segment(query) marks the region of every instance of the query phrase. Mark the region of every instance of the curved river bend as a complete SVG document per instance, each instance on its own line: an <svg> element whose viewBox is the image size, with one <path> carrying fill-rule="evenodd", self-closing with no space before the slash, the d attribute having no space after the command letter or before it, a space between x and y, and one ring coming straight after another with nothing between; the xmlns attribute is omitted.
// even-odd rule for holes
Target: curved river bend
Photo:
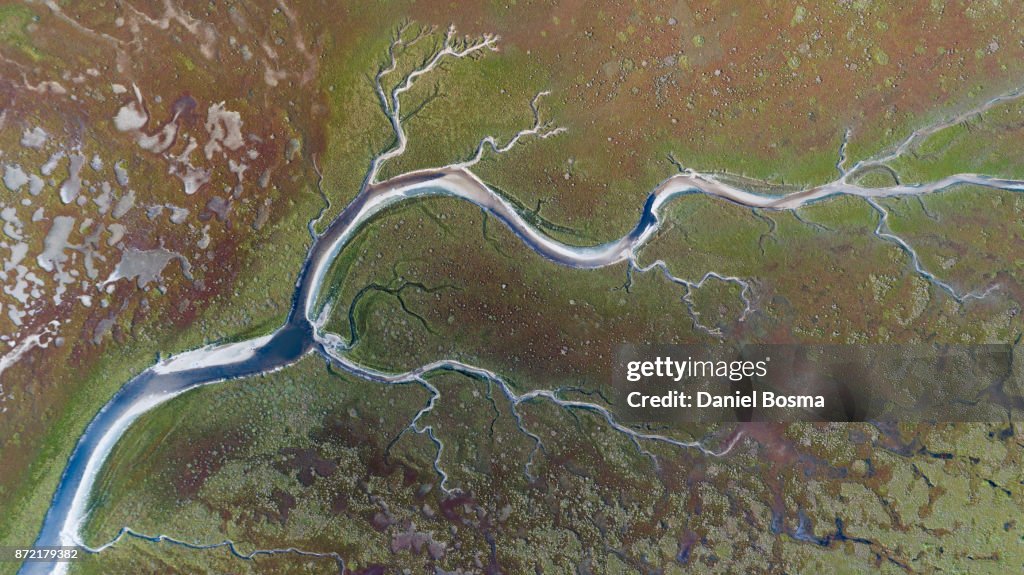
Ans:
<svg viewBox="0 0 1024 575"><path fill-rule="evenodd" d="M868 199L934 193L963 183L1014 191L1024 191L1024 182L991 178L975 174L959 174L928 184L865 188L847 182L845 177L818 187L781 196L760 195L734 187L707 175L686 171L666 179L648 196L635 229L618 240L592 247L573 247L550 238L526 222L515 208L465 167L453 166L409 173L384 182L368 184L312 244L297 281L290 313L285 324L269 336L227 345L211 346L180 354L155 365L126 383L91 421L71 454L43 524L35 546L84 545L80 533L89 514L90 496L100 469L119 439L140 415L193 388L226 380L271 372L289 365L313 350L336 361L339 338L322 332L322 323L316 319L318 297L332 262L362 226L388 206L426 196L452 196L473 203L504 223L533 251L560 265L589 269L629 262L636 266L636 251L659 229L661 208L673 197L685 194L704 194L753 208L790 211L836 195L852 195ZM67 572L68 563L26 562L18 572L23 575ZM365 378L367 372L346 360L336 364Z"/></svg>

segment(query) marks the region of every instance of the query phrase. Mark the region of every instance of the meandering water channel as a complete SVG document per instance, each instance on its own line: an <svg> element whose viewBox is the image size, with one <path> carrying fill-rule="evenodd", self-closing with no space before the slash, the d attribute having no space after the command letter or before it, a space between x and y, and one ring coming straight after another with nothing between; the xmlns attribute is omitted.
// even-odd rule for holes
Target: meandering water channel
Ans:
<svg viewBox="0 0 1024 575"><path fill-rule="evenodd" d="M433 369L477 371L497 380L496 374L457 362L443 360L404 374L384 374L359 366L344 357L345 343L336 335L325 333L318 315L318 300L332 263L361 227L390 205L430 196L454 197L473 203L505 224L534 252L560 265L589 269L627 262L639 269L636 252L659 230L661 210L672 198L687 194L705 194L752 208L771 210L793 210L837 195L858 196L872 202L878 198L934 193L962 184L1024 192L1024 182L971 174L957 174L929 184L866 188L848 182L845 176L833 182L806 190L778 196L756 194L730 185L710 175L686 170L663 181L647 198L635 227L621 238L598 246L578 247L559 242L530 225L515 208L467 168L459 165L404 174L380 183L369 182L312 244L297 280L291 310L286 323L270 335L247 341L193 350L162 361L127 382L102 409L84 431L68 461L35 544L39 546L82 545L82 529L89 515L90 498L99 472L117 442L139 416L198 386L280 370L308 353L317 352L353 375L385 383L416 380ZM659 440L690 448L702 446L659 436L641 434L617 423L609 412L600 405L560 399L557 393L539 389L517 396L506 386L501 386L513 404L541 396L565 407L596 411L618 430L630 434L633 440ZM68 563L27 562L18 573L25 575L66 572ZM736 280L715 274L719 279ZM672 279L662 263L662 270Z"/></svg>

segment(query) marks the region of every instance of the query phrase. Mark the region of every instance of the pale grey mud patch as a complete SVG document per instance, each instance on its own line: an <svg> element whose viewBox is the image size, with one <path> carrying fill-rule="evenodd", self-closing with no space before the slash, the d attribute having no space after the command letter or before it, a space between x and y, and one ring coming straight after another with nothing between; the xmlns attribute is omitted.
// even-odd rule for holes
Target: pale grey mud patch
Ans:
<svg viewBox="0 0 1024 575"><path fill-rule="evenodd" d="M19 241L23 240L22 233L23 224L18 218L16 208L7 206L0 209L0 219L3 223L3 233L8 237L14 240Z"/></svg>
<svg viewBox="0 0 1024 575"><path fill-rule="evenodd" d="M191 280L191 266L188 260L180 254L161 247L156 249L148 250L140 250L129 248L123 251L121 259L110 276L104 283L104 285L114 282L120 279L136 279L137 286L142 290L151 282L159 280L163 271L171 261L177 259L180 263L182 271L186 278Z"/></svg>
<svg viewBox="0 0 1024 575"><path fill-rule="evenodd" d="M44 242L44 251L37 256L37 263L43 270L53 271L57 265L67 260L64 250L69 247L68 240L76 219L69 216L56 216Z"/></svg>
<svg viewBox="0 0 1024 575"><path fill-rule="evenodd" d="M114 164L113 168L115 175L116 180L120 186L125 187L129 184L129 177L126 169L122 166L123 160L119 160Z"/></svg>
<svg viewBox="0 0 1024 575"><path fill-rule="evenodd" d="M181 224L185 222L191 212L186 208L168 204L166 207L170 210L171 214L169 218L170 222L176 224Z"/></svg>
<svg viewBox="0 0 1024 575"><path fill-rule="evenodd" d="M81 171L87 158L81 153L76 153L69 156L70 162L68 169L68 178L60 185L60 196L61 200L65 205L75 201L81 191L82 184L81 179Z"/></svg>
<svg viewBox="0 0 1024 575"><path fill-rule="evenodd" d="M52 154L44 164L40 168L40 173L44 176L51 176L56 169L60 160L65 156L65 151L59 150Z"/></svg>
<svg viewBox="0 0 1024 575"><path fill-rule="evenodd" d="M113 119L116 129L123 132L139 130L147 123L148 117L141 104L135 102L131 102L120 108L117 114Z"/></svg>
<svg viewBox="0 0 1024 575"><path fill-rule="evenodd" d="M36 127L30 130L26 129L23 133L20 143L27 148L40 149L46 142L48 135L41 127Z"/></svg>
<svg viewBox="0 0 1024 575"><path fill-rule="evenodd" d="M29 175L29 193L34 196L38 196L44 187L45 183L43 179L34 173Z"/></svg>
<svg viewBox="0 0 1024 575"><path fill-rule="evenodd" d="M107 239L107 243L110 247L116 244L124 237L126 230L124 225L117 223L113 223L108 226L107 229L111 236Z"/></svg>
<svg viewBox="0 0 1024 575"><path fill-rule="evenodd" d="M18 192L20 188L29 183L29 177L19 165L15 164L9 164L4 167L3 181L5 186L12 192Z"/></svg>
<svg viewBox="0 0 1024 575"><path fill-rule="evenodd" d="M208 160L213 158L214 153L221 152L225 148L233 151L239 149L244 143L241 132L242 121L239 113L225 109L225 101L210 106L205 126L210 138L204 149L205 156Z"/></svg>
<svg viewBox="0 0 1024 575"><path fill-rule="evenodd" d="M134 206L135 200L135 194L133 190L129 190L124 196L120 197L111 214L113 218L117 219L125 215Z"/></svg>

